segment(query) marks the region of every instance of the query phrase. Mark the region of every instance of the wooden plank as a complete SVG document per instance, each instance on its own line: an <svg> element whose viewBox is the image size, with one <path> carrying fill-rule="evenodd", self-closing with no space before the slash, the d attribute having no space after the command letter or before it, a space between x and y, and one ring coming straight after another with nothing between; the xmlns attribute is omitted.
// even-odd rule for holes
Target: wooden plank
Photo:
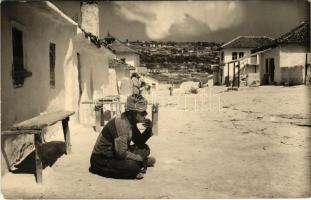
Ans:
<svg viewBox="0 0 311 200"><path fill-rule="evenodd" d="M68 125L69 117L66 117L68 118L62 120L62 124L65 141L66 147L66 154L70 154L71 152L70 134L69 126Z"/></svg>
<svg viewBox="0 0 311 200"><path fill-rule="evenodd" d="M28 134L39 134L42 132L39 130L16 130L12 131L1 131L1 134L2 136L7 135L13 135Z"/></svg>
<svg viewBox="0 0 311 200"><path fill-rule="evenodd" d="M102 98L98 99L98 101L119 101L120 100L120 96L118 95L108 95L110 96L106 96Z"/></svg>
<svg viewBox="0 0 311 200"><path fill-rule="evenodd" d="M35 155L36 171L35 173L36 177L36 182L41 184L42 182L42 169L43 171L41 156L42 141L41 134L36 134L34 135L35 147Z"/></svg>
<svg viewBox="0 0 311 200"><path fill-rule="evenodd" d="M12 129L10 130L23 130L38 129L36 130L42 129L47 126L49 126L55 124L55 123L64 119L74 114L76 112L70 111L59 111L57 112L40 115L30 119L17 124L14 124Z"/></svg>

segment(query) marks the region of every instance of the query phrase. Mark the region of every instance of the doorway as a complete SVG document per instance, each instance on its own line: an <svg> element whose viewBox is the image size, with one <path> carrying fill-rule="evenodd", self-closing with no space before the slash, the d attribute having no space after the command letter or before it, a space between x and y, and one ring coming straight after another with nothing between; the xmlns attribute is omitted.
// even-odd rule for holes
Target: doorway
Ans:
<svg viewBox="0 0 311 200"><path fill-rule="evenodd" d="M274 58L270 58L269 61L269 84L273 84L274 82L274 73L275 69Z"/></svg>
<svg viewBox="0 0 311 200"><path fill-rule="evenodd" d="M265 59L265 69L264 80L264 84L274 84L274 80L275 68L274 58L267 58L269 59Z"/></svg>

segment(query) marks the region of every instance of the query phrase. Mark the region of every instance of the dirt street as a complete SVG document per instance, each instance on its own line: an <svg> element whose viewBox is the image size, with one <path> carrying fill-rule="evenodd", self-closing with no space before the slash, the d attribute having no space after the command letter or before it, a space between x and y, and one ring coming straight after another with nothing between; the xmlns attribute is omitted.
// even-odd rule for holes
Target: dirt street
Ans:
<svg viewBox="0 0 311 200"><path fill-rule="evenodd" d="M310 100L311 88L304 86L287 87L279 86L263 86L255 88L242 88L238 91L224 92L225 88L214 86L211 92L208 88L200 89L199 93L186 96L176 89L171 97L168 90L159 91L157 96L160 103L159 120L159 134L150 139L149 144L152 150L152 154L157 160L155 167L149 168L143 180L116 180L101 177L88 172L90 154L98 134L89 127L71 124L72 155L62 155L51 167L46 167L43 172L43 185L36 185L34 175L22 173L18 174L9 173L2 177L2 192L5 198L133 198L238 198L309 197L311 189L311 125Z"/></svg>

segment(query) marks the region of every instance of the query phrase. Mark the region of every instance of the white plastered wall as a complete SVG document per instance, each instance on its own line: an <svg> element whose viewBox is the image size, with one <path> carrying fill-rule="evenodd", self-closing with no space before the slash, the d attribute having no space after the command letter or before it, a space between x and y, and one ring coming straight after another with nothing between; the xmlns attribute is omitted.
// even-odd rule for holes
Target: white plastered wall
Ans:
<svg viewBox="0 0 311 200"><path fill-rule="evenodd" d="M98 48L89 41L85 39L81 32L77 38L77 51L80 55L81 77L81 81L82 93L79 106L79 119L80 123L86 125L91 126L95 124L94 104L85 104L85 102L93 102L108 95L113 95L117 94L117 85L116 74L115 70L109 68L109 64L108 60L114 57L114 54L104 47Z"/></svg>
<svg viewBox="0 0 311 200"><path fill-rule="evenodd" d="M272 49L262 53L260 57L260 74L261 84L263 83L264 75L266 72L266 59L270 59L273 58L274 60L275 69L274 74L274 80L276 83L280 83L281 82L281 78L280 61L280 48L278 47Z"/></svg>
<svg viewBox="0 0 311 200"><path fill-rule="evenodd" d="M243 52L244 52L244 57L250 55L250 50L252 49L244 48L233 48L235 49L229 48L231 49L225 49L221 51L224 52L224 58L223 63L227 63L231 61L232 61L232 52L238 52L236 53ZM225 77L228 76L228 64L225 64L223 68L223 74L222 81L224 84L225 80ZM231 63L229 65L229 75L231 81L233 77L233 71L234 65L235 64ZM243 59L240 63L241 70L243 70L243 66L246 64L250 63L250 58ZM235 73L238 73L237 68L236 68ZM236 66L239 64L236 62L235 66L236 64Z"/></svg>
<svg viewBox="0 0 311 200"><path fill-rule="evenodd" d="M126 63L132 66L136 67L140 67L140 58L138 54L132 53L118 53L117 56L118 59L125 58Z"/></svg>
<svg viewBox="0 0 311 200"><path fill-rule="evenodd" d="M281 78L282 82L283 82L289 79L293 82L297 84L302 84L304 80L305 76L305 72L304 67L305 69L306 59L307 47L302 45L294 44L290 44L286 45L282 45L280 48L280 62Z"/></svg>
<svg viewBox="0 0 311 200"><path fill-rule="evenodd" d="M43 14L35 9L16 2L2 5L1 28L2 32L1 37L2 42L1 49L2 54L1 67L1 107L2 113L1 122L2 130L9 129L13 123L19 122L30 118L45 112L60 110L67 110L78 111L78 98L77 71L75 58L73 54L73 49L75 48L74 39L76 32L76 27L54 17L50 17L48 13ZM12 48L12 25L16 26L23 31L24 66L28 71L32 72L32 76L25 79L24 85L19 88L14 88L11 74L13 61ZM10 163L17 163L33 150L33 136L11 136L4 139L2 146L5 149L6 157ZM56 82L55 88L50 88L49 61L49 43L56 43L55 83ZM61 126L55 126L54 129L61 130ZM75 117L71 117L71 121L75 119Z"/></svg>

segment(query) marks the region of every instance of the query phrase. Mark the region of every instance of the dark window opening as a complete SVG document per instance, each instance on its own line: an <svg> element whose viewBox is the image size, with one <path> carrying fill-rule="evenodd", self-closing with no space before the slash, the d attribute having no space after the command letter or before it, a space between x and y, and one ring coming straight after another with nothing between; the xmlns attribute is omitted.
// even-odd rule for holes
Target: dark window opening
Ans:
<svg viewBox="0 0 311 200"><path fill-rule="evenodd" d="M20 30L14 27L12 29L12 37L13 55L13 59L12 74L14 86L15 88L22 87L24 83L24 79L29 76L31 76L31 72L26 71L24 68L23 49L23 32Z"/></svg>
<svg viewBox="0 0 311 200"><path fill-rule="evenodd" d="M50 43L49 48L49 54L50 70L50 88L55 88L55 67L56 53L55 55L56 49L56 45L54 43Z"/></svg>
<svg viewBox="0 0 311 200"><path fill-rule="evenodd" d="M244 56L244 52L239 52L239 58L245 57Z"/></svg>
<svg viewBox="0 0 311 200"><path fill-rule="evenodd" d="M221 52L221 61L224 61L224 52Z"/></svg>
<svg viewBox="0 0 311 200"><path fill-rule="evenodd" d="M232 52L232 60L236 60L237 58L237 52Z"/></svg>

